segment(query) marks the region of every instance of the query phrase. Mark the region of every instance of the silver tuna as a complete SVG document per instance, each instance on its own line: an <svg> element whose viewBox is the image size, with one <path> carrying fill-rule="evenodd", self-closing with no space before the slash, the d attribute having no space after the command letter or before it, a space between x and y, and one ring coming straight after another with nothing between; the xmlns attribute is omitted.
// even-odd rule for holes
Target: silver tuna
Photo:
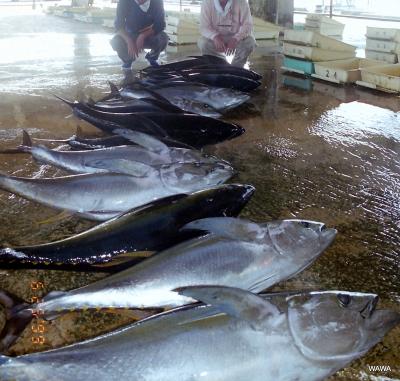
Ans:
<svg viewBox="0 0 400 381"><path fill-rule="evenodd" d="M143 168L139 163L149 166L157 166L176 163L216 163L221 162L212 156L207 157L198 151L189 149L169 147L156 139L143 133L121 129L117 129L116 132L140 145L134 146L119 146L86 151L63 151L53 150L41 145L37 146L33 146L30 138L26 131L23 132L23 143L18 148L2 152L6 153L9 152L13 153L20 152L30 153L34 159L39 162L52 165L58 168L75 173L98 173L111 172L136 175L138 174L138 168Z"/></svg>
<svg viewBox="0 0 400 381"><path fill-rule="evenodd" d="M251 98L248 94L232 89L214 87L193 83L181 82L183 83L174 83L156 87L149 88L150 92L154 92L165 98L178 107L180 107L177 101L181 99L184 100L191 100L200 104L207 105L220 112L236 107L249 100ZM131 98L144 98L153 96L146 90L146 86L141 88L125 88L120 91L121 96Z"/></svg>
<svg viewBox="0 0 400 381"><path fill-rule="evenodd" d="M129 172L136 171L139 176L134 176L112 173L105 173L87 174L53 178L36 179L8 176L0 173L0 188L28 199L52 207L78 213L87 218L102 221L107 220L135 207L145 204L153 200L179 193L188 193L223 183L233 175L233 169L229 165L221 163L215 164L206 164L190 163L165 165L157 169L140 163L120 160L118 164L121 169L124 164Z"/></svg>
<svg viewBox="0 0 400 381"><path fill-rule="evenodd" d="M192 381L196 380L215 381L316 381L324 379L353 360L361 356L382 339L384 335L400 321L400 315L392 311L375 310L377 295L346 292L314 292L287 296L278 294L264 298L239 289L198 286L179 290L182 295L200 300L210 305L188 308L181 308L164 313L96 338L55 350L11 358L0 356L0 374L3 379L45 381L49 380L68 381L82 380L89 381Z"/></svg>

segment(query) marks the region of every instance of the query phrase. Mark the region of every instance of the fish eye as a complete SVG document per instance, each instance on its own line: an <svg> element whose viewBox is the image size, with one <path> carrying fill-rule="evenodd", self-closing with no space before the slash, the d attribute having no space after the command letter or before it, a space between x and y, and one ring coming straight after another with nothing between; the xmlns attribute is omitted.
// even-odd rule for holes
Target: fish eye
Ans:
<svg viewBox="0 0 400 381"><path fill-rule="evenodd" d="M204 108L209 108L210 106L208 104L204 104Z"/></svg>
<svg viewBox="0 0 400 381"><path fill-rule="evenodd" d="M349 295L345 294L339 294L338 293L337 298L339 302L340 306L344 307L348 307L351 301L351 297Z"/></svg>

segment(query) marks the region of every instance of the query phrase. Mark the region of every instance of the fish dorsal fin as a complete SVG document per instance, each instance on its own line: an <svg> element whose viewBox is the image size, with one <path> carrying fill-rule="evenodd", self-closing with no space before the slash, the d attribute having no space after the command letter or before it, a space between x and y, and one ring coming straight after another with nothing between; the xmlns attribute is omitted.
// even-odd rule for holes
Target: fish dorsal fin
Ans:
<svg viewBox="0 0 400 381"><path fill-rule="evenodd" d="M106 159L102 160L96 159L98 160L88 161L87 160L86 165L94 168L103 169L110 172L128 175L135 177L146 177L154 173L159 173L154 168L146 164L137 161L133 161L124 159Z"/></svg>
<svg viewBox="0 0 400 381"><path fill-rule="evenodd" d="M120 92L117 86L113 82L109 81L108 80L109 87L110 85L110 90L111 96L115 96L120 97Z"/></svg>
<svg viewBox="0 0 400 381"><path fill-rule="evenodd" d="M96 103L92 97L88 97L87 103L91 106L95 105Z"/></svg>
<svg viewBox="0 0 400 381"><path fill-rule="evenodd" d="M29 134L26 130L23 130L23 132L22 145L28 147L32 147L32 141Z"/></svg>
<svg viewBox="0 0 400 381"><path fill-rule="evenodd" d="M258 242L262 241L265 235L266 229L255 223L248 220L230 217L212 217L193 221L183 226L182 229L199 230L209 232L225 238L236 239L253 242Z"/></svg>
<svg viewBox="0 0 400 381"><path fill-rule="evenodd" d="M137 131L121 128L113 130L113 132L149 150L150 151L158 153L163 152L169 152L169 147L165 144L159 140L147 134Z"/></svg>
<svg viewBox="0 0 400 381"><path fill-rule="evenodd" d="M174 290L181 295L186 296L218 308L218 311L238 319L247 321L254 329L262 329L266 319L280 314L279 310L271 303L248 291L237 288L218 286L200 286L181 287Z"/></svg>

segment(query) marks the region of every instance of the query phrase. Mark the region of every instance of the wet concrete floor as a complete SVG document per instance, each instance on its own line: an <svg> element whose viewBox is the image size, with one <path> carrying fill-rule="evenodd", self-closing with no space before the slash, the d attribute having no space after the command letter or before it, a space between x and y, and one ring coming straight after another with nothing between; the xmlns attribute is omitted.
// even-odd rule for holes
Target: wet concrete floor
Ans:
<svg viewBox="0 0 400 381"><path fill-rule="evenodd" d="M251 59L251 67L264 75L263 86L252 98L252 104L227 115L227 119L241 124L247 131L241 138L207 149L231 162L239 173L232 181L253 184L258 190L242 216L258 221L280 218L303 218L321 221L339 230L336 242L311 268L292 279L279 285L274 289L337 289L378 293L381 297L380 306L400 310L399 250L400 226L400 111L400 98L351 87L346 88L284 76L279 69L282 57L274 53L263 57L259 52ZM53 97L53 93L72 98L81 98L83 94L97 98L107 91L107 80L118 82L122 79L119 64L108 43L112 34L99 27L27 11L16 14L0 10L0 148L10 148L20 143L22 129L27 129L33 137L64 138L72 135L79 123L88 135L100 134L96 129L70 115L70 110ZM1 191L0 196L0 246L21 245L46 242L65 237L94 225L71 216L59 216L58 212ZM34 344L36 335L29 326L21 338L10 350L10 354L19 354L61 346L107 331L141 316L139 312L125 311L112 314L100 312L69 313L45 325L45 344ZM66 290L82 286L105 276L105 274L35 270L0 270L0 288L10 291L27 300L34 296L42 296L53 290ZM334 376L330 380L394 380L400 378L400 329L397 328L365 356ZM42 177L64 175L61 171L38 165L23 155L1 155L1 172L22 176ZM389 366L391 370L383 373L369 371L371 365ZM39 290L32 287L32 282L41 282ZM293 82L308 90L292 88ZM170 53L165 59L175 59Z"/></svg>

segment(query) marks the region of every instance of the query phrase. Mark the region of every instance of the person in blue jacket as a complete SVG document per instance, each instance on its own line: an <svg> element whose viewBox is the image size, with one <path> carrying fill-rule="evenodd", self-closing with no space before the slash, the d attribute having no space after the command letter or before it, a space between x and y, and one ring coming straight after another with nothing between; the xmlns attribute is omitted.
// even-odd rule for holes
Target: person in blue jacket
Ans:
<svg viewBox="0 0 400 381"><path fill-rule="evenodd" d="M158 58L160 53L166 48L168 41L168 37L164 30L166 25L163 0L119 0L117 7L115 23L116 34L111 41L111 45L121 59L123 63L122 67L124 71L130 71L132 64L144 48L152 50L145 56L151 66L158 66Z"/></svg>

